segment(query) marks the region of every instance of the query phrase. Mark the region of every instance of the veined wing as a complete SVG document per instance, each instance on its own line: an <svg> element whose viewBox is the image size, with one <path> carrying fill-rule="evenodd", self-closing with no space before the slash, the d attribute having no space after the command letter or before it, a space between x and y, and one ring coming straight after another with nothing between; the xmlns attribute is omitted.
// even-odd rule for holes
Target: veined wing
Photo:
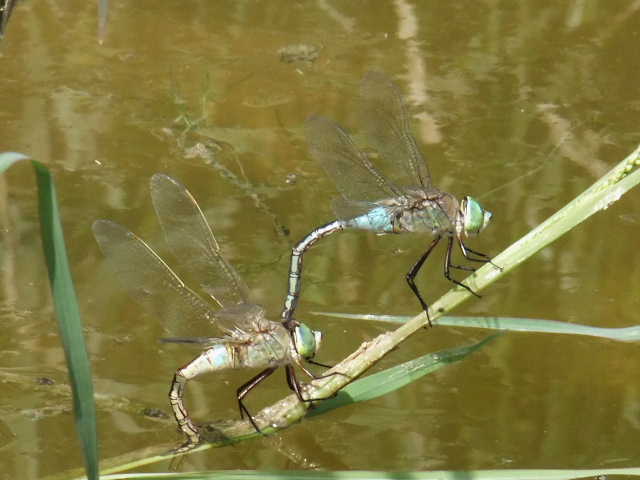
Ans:
<svg viewBox="0 0 640 480"><path fill-rule="evenodd" d="M320 163L335 183L339 191L345 199L358 202L365 201L373 201L387 197L400 195L402 192L384 177L372 164L366 154L358 149L347 132L337 124L322 116L313 116L306 120L306 134L311 155Z"/></svg>
<svg viewBox="0 0 640 480"><path fill-rule="evenodd" d="M216 314L199 295L190 289L154 251L141 239L121 225L108 220L96 220L92 227L94 235L108 262L129 294L151 313L156 315L163 320L166 330L171 333L180 331L180 325L196 320L203 319L213 322ZM224 332L226 327L219 325Z"/></svg>
<svg viewBox="0 0 640 480"><path fill-rule="evenodd" d="M222 256L219 245L204 215L195 199L183 185L174 179L164 174L154 174L150 181L151 196L156 213L165 235L167 243L185 271L191 272L201 283L202 289L210 295L224 308L243 303L248 302L248 289L233 267Z"/></svg>
<svg viewBox="0 0 640 480"><path fill-rule="evenodd" d="M227 344L231 343L251 345L254 342L257 335L269 330L275 322L268 321L266 317L266 312L262 306L255 304L243 303L227 308L215 311L215 321L224 326L226 335L222 338L218 337L172 337L160 339L164 342L171 343L220 344Z"/></svg>
<svg viewBox="0 0 640 480"><path fill-rule="evenodd" d="M162 339L163 342L171 343L216 344L239 344L252 345L259 334L268 331L275 322L271 322L266 319L266 311L259 305L246 303L232 306L232 307L215 311L215 318L217 323L225 326L225 331L226 335L222 338L218 337L171 337Z"/></svg>
<svg viewBox="0 0 640 480"><path fill-rule="evenodd" d="M361 85L361 96L360 121L367 140L381 155L380 161L386 162L391 180L406 186L419 186L428 189L433 185L427 163L421 154L412 133L410 122L405 105L397 85L386 75L380 72L370 72L365 75ZM404 169L399 167L399 161L403 164Z"/></svg>
<svg viewBox="0 0 640 480"><path fill-rule="evenodd" d="M337 197L333 200L332 205L333 209L338 219L347 220L369 213L374 209L381 206L373 202L364 202L366 201L359 202L348 200L342 197Z"/></svg>
<svg viewBox="0 0 640 480"><path fill-rule="evenodd" d="M270 322L266 317L266 311L259 305L247 303L215 311L215 321L225 333L225 337L167 337L159 339L163 342L168 343L184 343L213 345L234 343L240 345L255 345L257 335L269 330L269 324L275 322Z"/></svg>
<svg viewBox="0 0 640 480"><path fill-rule="evenodd" d="M266 312L262 306L255 304L244 303L223 309L216 312L216 319L229 326L233 325L228 331L230 339L239 342L249 342L255 335L268 329L270 324L273 323L266 319Z"/></svg>

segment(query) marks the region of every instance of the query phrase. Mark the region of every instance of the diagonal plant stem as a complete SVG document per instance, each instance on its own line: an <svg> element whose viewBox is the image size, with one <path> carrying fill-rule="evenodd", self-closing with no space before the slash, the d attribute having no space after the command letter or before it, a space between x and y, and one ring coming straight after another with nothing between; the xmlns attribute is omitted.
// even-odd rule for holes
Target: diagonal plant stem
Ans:
<svg viewBox="0 0 640 480"><path fill-rule="evenodd" d="M492 261L501 268L486 264L464 280L476 291L486 287L593 214L606 208L640 182L640 145L634 152L579 196L536 228L506 249ZM427 325L427 316L422 312L393 331L382 334L370 341L364 343L354 352L319 379L314 380L304 387L305 398L324 399L336 394L339 390L361 375L413 333ZM285 428L303 418L307 413L310 403L302 403L292 394L262 410L254 417L265 435ZM197 452L210 448L231 444L259 435L247 421L204 423L201 433L205 443L178 455ZM103 469L104 474L164 460L172 456L166 444L151 448L146 451L133 452L125 457L110 459L109 464L119 466ZM430 314L432 322L471 296L466 290L457 286L433 303Z"/></svg>
<svg viewBox="0 0 640 480"><path fill-rule="evenodd" d="M595 213L605 209L640 182L640 145L626 158L584 192L536 228L510 246L492 260L499 268L487 263L467 278L466 283L475 291L483 289ZM365 343L321 378L310 382L306 388L307 398L328 398L350 382L361 375L409 336L426 325L427 316L423 312L411 319L394 331L385 333ZM267 425L262 432L269 433L287 427L305 416L309 403L299 403L295 395L291 395L260 411L255 417L259 425ZM237 441L254 436L251 425L244 422L235 422L228 426L220 427L210 424L211 435L207 435L206 427L202 437L212 443L199 446L196 450ZM465 290L456 286L432 305L430 315L433 321L460 304L472 295Z"/></svg>
<svg viewBox="0 0 640 480"><path fill-rule="evenodd" d="M489 285L595 213L607 208L640 182L640 145L631 154L576 198L533 230L514 243L492 260L499 268L487 263L467 278L465 282L475 291L481 290ZM354 352L319 379L310 382L306 390L307 398L327 398L363 373L412 334L427 324L427 316L423 311L394 331L385 333L362 345ZM295 395L291 395L262 410L256 417L260 425L270 425L264 433L287 427L304 416L309 405L298 402ZM472 296L466 289L455 287L431 305L430 317L433 321ZM220 429L216 433L230 439L239 439L251 434L251 427L248 423L237 422L230 426Z"/></svg>

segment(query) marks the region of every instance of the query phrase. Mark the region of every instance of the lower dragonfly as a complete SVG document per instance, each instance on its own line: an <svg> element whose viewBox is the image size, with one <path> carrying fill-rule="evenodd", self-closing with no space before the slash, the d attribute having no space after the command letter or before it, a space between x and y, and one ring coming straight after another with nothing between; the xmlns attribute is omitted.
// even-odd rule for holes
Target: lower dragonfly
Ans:
<svg viewBox="0 0 640 480"><path fill-rule="evenodd" d="M406 275L406 280L426 314L430 326L429 309L415 283L415 278L426 260L441 239L447 238L447 249L444 262L444 276L451 282L479 297L471 288L451 276L450 270L476 271L473 267L451 263L454 239L465 258L473 262L492 263L489 256L471 249L464 243L463 236L477 235L486 227L492 216L491 212L484 210L474 198L466 195L460 202L451 194L440 190L433 186L429 169L419 150L412 134L406 107L397 85L382 72L369 72L362 81L360 113L364 136L376 154L359 149L351 137L341 126L322 116L311 116L306 123L306 135L312 157L319 162L336 184L341 196L334 204L338 219L316 229L297 244L292 251L288 284L288 292L281 315L284 321L292 319L300 294L304 253L321 238L346 229L366 230L382 234L391 233L430 233L434 237L423 254ZM373 164L374 159L378 165L385 164L390 175L386 176Z"/></svg>
<svg viewBox="0 0 640 480"><path fill-rule="evenodd" d="M154 174L150 182L151 198L168 245L185 270L194 274L194 278L209 279L200 285L201 290L220 308L215 310L210 303L184 283L153 249L141 239L121 225L108 220L97 220L92 227L96 239L108 262L132 297L152 313L163 319L169 326L181 321L194 322L203 320L216 326L223 335L218 338L185 338L167 339L173 341L207 344L205 350L189 363L176 371L169 392L170 404L179 428L188 438L187 447L196 445L200 439L198 428L192 420L184 404L185 385L188 381L204 373L226 369L259 368L264 369L236 390L241 419L246 415L256 431L260 432L258 425L243 402L244 396L281 366L285 367L287 382L300 401L312 401L303 397L301 386L296 378L294 364L312 377L317 378L302 365L303 361L322 366L313 359L320 345L322 334L301 323L290 321L286 325L268 320L262 307L249 303L248 289L235 270L225 259L209 225L195 199L185 187L165 174Z"/></svg>

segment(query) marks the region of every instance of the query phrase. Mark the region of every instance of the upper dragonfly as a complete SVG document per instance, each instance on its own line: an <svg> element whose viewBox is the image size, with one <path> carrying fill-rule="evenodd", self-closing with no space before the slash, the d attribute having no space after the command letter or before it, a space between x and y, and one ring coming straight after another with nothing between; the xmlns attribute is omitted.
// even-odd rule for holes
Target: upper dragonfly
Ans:
<svg viewBox="0 0 640 480"><path fill-rule="evenodd" d="M450 276L450 268L474 272L472 267L453 264L451 258L454 238L466 259L476 262L491 262L490 257L467 247L463 241L463 236L475 235L482 231L490 221L492 214L482 208L474 198L466 195L460 202L451 194L437 189L433 184L427 164L420 152L411 131L407 110L397 85L382 72L368 72L361 84L361 121L368 146L377 152L375 156L358 148L351 137L341 126L322 116L311 116L306 123L306 134L311 155L320 163L335 183L341 195L334 204L338 219L314 230L294 247L291 256L288 291L282 314L283 321L292 320L300 293L303 256L306 250L323 237L345 229L357 229L383 233L431 233L434 238L423 254L406 275L406 281L416 296L430 321L428 307L415 284L414 279L427 258L441 239L446 236L448 243L444 265L444 277L478 296L472 289ZM374 164L374 160L389 173L386 177Z"/></svg>
<svg viewBox="0 0 640 480"><path fill-rule="evenodd" d="M151 196L155 210L169 246L185 271L190 271L197 279L208 279L199 286L220 308L216 310L201 296L184 283L172 269L141 239L121 225L108 220L97 220L93 225L93 231L101 249L123 285L138 302L169 325L179 322L193 322L205 320L218 327L221 337L201 339L174 339L174 341L196 341L207 344L205 350L185 366L176 370L169 393L170 404L179 427L188 438L187 448L200 442L198 429L191 419L183 401L186 382L203 373L227 369L250 368L264 369L236 390L241 417L246 415L256 430L261 431L243 402L245 395L280 366L285 366L288 386L305 402L292 365L299 365L307 374L312 375L301 363L306 361L314 364L313 358L320 344L321 334L298 322L281 323L268 320L262 307L249 303L248 289L235 270L224 258L212 231L195 199L183 185L166 175L156 173L150 180Z"/></svg>

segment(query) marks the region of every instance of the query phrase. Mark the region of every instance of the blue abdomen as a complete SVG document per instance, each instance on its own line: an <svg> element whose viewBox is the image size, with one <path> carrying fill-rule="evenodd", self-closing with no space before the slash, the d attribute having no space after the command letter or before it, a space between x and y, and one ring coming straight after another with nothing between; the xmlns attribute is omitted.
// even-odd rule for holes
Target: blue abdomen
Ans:
<svg viewBox="0 0 640 480"><path fill-rule="evenodd" d="M348 228L362 229L382 233L394 233L393 220L388 208L380 206L372 209L367 213L346 221L345 223Z"/></svg>

